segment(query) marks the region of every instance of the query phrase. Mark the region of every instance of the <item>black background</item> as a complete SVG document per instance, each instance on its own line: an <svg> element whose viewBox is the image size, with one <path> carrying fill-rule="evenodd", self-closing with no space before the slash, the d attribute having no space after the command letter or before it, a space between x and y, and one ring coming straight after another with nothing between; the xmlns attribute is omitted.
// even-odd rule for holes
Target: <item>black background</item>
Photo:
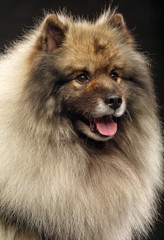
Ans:
<svg viewBox="0 0 164 240"><path fill-rule="evenodd" d="M142 51L151 58L152 70L153 73L157 96L160 107L160 115L163 120L164 109L163 106L164 102L163 93L164 80L163 49L164 41L163 37L164 35L163 28L164 23L163 14L163 1L153 0L115 0L111 1L105 0L79 0L81 1L73 0L47 0L43 1L39 0L1 0L0 5L0 52L3 52L4 45L14 40L19 36L23 34L23 30L28 30L33 25L35 18L43 16L43 10L57 10L65 8L74 15L78 15L90 18L94 18L100 14L103 11L104 7L108 7L110 1L113 7L118 6L118 11L123 14L128 27L131 29L136 38L141 50ZM164 226L162 218L161 218L155 228L149 240L164 240Z"/></svg>

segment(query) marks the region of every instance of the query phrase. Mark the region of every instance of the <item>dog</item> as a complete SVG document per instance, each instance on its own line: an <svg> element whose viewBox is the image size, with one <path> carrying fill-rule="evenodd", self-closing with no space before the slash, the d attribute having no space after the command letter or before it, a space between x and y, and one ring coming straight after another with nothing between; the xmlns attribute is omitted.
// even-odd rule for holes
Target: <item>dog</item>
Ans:
<svg viewBox="0 0 164 240"><path fill-rule="evenodd" d="M127 240L138 239L142 236L148 236L149 231L157 217L157 210L162 189L162 142L160 122L158 116L158 109L148 59L139 51L133 36L128 28L122 15L115 11L107 10L92 22L84 19L76 19L63 13L47 13L39 24L11 47L7 49L0 59L0 240Z"/></svg>

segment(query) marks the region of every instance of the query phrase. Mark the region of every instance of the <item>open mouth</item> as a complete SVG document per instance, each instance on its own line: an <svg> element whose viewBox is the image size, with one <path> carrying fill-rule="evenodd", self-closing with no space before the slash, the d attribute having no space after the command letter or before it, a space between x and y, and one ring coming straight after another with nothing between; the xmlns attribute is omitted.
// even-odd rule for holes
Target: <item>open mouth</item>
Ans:
<svg viewBox="0 0 164 240"><path fill-rule="evenodd" d="M93 118L90 122L90 130L93 132L100 134L101 136L105 136L110 137L115 135L117 131L117 127L116 118L115 118L110 115L109 116L105 116L97 118Z"/></svg>
<svg viewBox="0 0 164 240"><path fill-rule="evenodd" d="M83 119L83 120L89 127L91 132L96 134L102 137L111 137L115 135L117 131L117 118L111 115L106 115L101 117L95 118Z"/></svg>

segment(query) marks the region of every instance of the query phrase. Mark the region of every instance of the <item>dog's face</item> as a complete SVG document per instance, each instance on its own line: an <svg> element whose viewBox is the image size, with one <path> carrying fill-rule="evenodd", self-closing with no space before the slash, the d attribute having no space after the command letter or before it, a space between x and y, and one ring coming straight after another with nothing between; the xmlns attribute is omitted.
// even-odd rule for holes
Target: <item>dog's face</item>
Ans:
<svg viewBox="0 0 164 240"><path fill-rule="evenodd" d="M83 37L87 35L87 31L83 30L77 37L79 41L76 46L70 42L70 46L68 42L63 52L64 56L63 57L65 60L68 56L67 65L63 71L69 70L65 77L65 83L62 87L63 97L62 103L64 107L64 112L70 116L76 129L86 135L95 140L102 141L106 141L115 135L117 131L117 117L121 117L124 113L126 109L126 101L124 89L121 83L121 70L122 64L119 64L121 60L119 55L117 55L117 50L114 54L115 49L110 47L110 35L109 40L102 35L101 37L95 34L91 35L89 39L90 43L86 47L86 39ZM73 60L69 60L70 54ZM80 40L80 35L85 35L81 38Z"/></svg>
<svg viewBox="0 0 164 240"><path fill-rule="evenodd" d="M41 35L37 43L37 48L42 53L38 68L35 72L35 78L39 78L42 83L42 90L44 97L41 93L43 104L43 98L52 103L45 106L51 107L51 112L61 115L70 119L75 129L88 137L98 141L106 141L115 136L117 132L117 118L121 118L127 110L133 109L133 98L141 104L140 94L142 93L137 94L138 91L144 91L148 84L142 80L142 65L144 62L142 59L135 51L133 40L127 29L121 14L114 14L108 21L101 18L94 24L84 22L74 23L70 21L69 26L64 18L63 23L54 15L50 15L46 18L41 27ZM36 75L39 71L39 77Z"/></svg>

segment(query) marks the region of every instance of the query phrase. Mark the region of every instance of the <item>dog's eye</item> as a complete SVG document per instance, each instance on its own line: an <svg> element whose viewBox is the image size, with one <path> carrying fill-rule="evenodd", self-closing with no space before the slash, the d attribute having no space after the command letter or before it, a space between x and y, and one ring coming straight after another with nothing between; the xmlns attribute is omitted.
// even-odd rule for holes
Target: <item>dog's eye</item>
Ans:
<svg viewBox="0 0 164 240"><path fill-rule="evenodd" d="M118 79L118 74L115 72L111 72L111 74L110 75L113 80L117 81Z"/></svg>
<svg viewBox="0 0 164 240"><path fill-rule="evenodd" d="M89 82L89 78L87 74L83 73L84 74L81 74L76 77L76 81L81 84L84 84Z"/></svg>

